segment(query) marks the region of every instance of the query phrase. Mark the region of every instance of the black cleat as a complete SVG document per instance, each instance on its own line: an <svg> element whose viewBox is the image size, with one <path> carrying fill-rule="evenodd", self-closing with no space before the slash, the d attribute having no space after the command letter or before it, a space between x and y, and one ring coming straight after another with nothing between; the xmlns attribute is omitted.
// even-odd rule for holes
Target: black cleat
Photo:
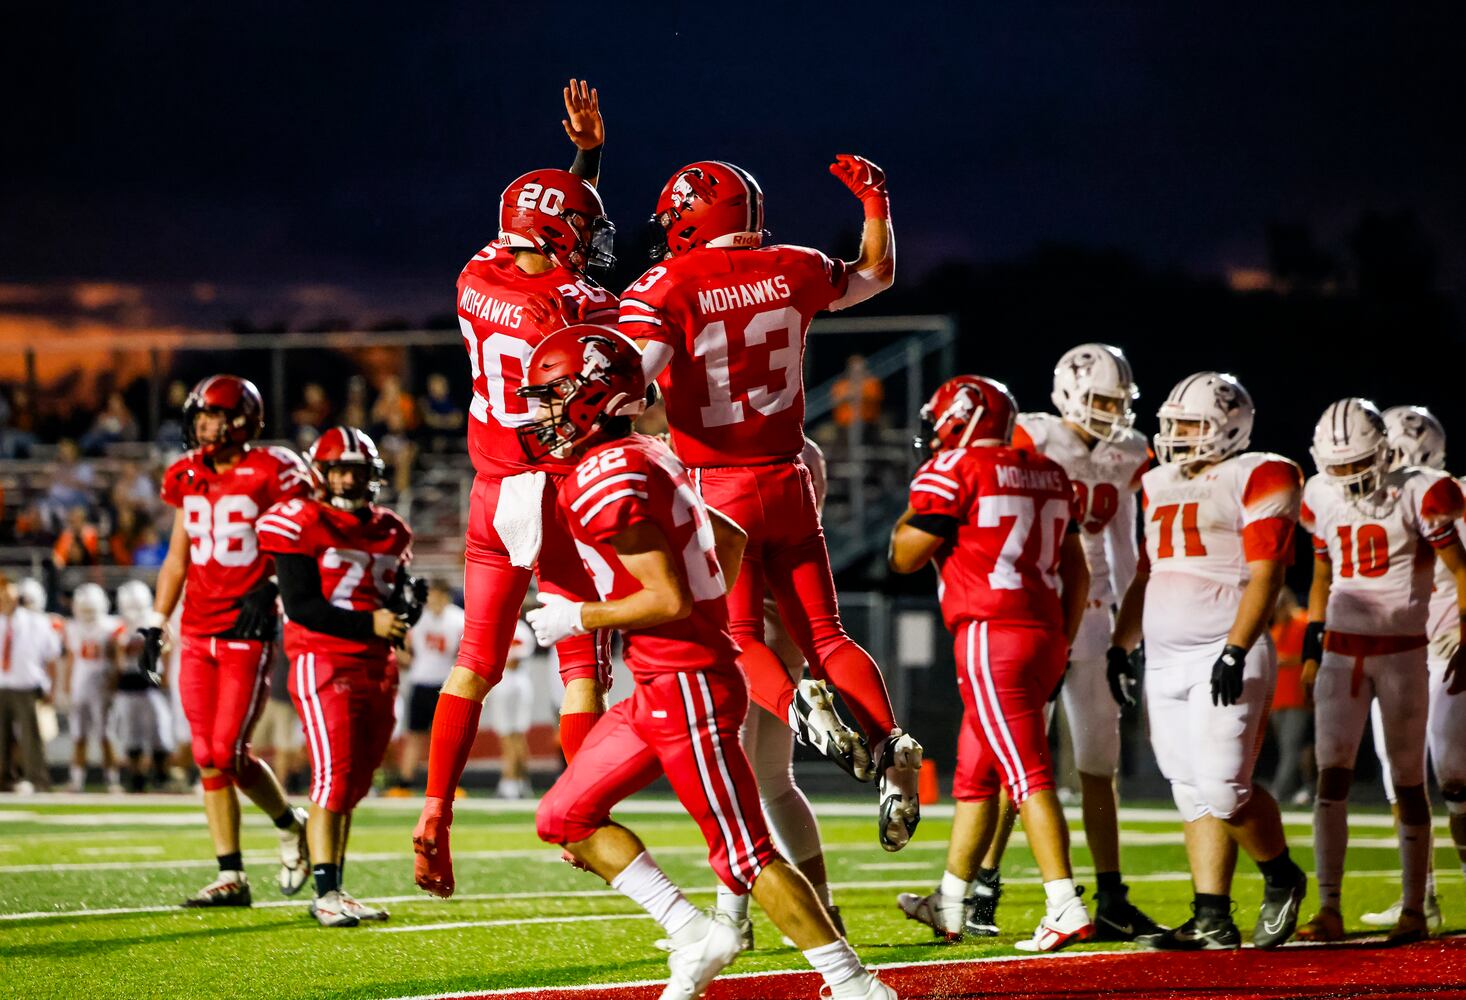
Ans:
<svg viewBox="0 0 1466 1000"><path fill-rule="evenodd" d="M1094 941L1133 941L1138 938L1158 935L1167 932L1168 928L1156 922L1128 900L1128 886L1122 886L1118 892L1110 893L1102 891L1095 895Z"/></svg>
<svg viewBox="0 0 1466 1000"><path fill-rule="evenodd" d="M1275 948L1285 943L1295 932L1300 908L1307 891L1307 876L1299 869L1297 880L1293 885L1274 888L1265 886L1264 896L1252 937L1254 945L1261 949Z"/></svg>
<svg viewBox="0 0 1466 1000"><path fill-rule="evenodd" d="M1232 918L1196 914L1193 905L1193 917L1180 926L1157 934L1136 938L1137 943L1150 950L1167 951L1234 950L1241 947L1241 934Z"/></svg>
<svg viewBox="0 0 1466 1000"><path fill-rule="evenodd" d="M985 937L990 936L997 936L1000 932L996 922L996 911L1002 894L1001 877L997 876L991 883L983 881L980 876L974 883L973 895L964 900L969 908L969 913L964 925L964 933L969 936Z"/></svg>

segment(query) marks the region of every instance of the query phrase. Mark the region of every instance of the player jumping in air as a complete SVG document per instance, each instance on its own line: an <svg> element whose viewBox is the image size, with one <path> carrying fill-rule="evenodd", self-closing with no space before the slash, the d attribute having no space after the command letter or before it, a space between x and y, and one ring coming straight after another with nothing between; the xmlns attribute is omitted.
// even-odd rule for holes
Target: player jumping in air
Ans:
<svg viewBox="0 0 1466 1000"><path fill-rule="evenodd" d="M299 891L310 872L304 810L292 808L270 767L252 754L248 738L268 695L270 650L279 630L277 588L270 576L272 561L260 548L255 522L275 502L310 496L310 472L296 454L284 448L251 446L263 427L263 404L254 383L232 375L215 375L195 385L184 406L185 441L190 450L164 473L161 491L164 502L177 509L166 558L159 571L152 616L144 629L139 665L145 673L159 674L167 620L182 597L178 683L182 707L191 729L193 758L201 770L205 811L219 866L219 876L182 904L190 907L249 906L252 898L241 858L238 788L274 821L280 836L280 890L289 896Z"/></svg>
<svg viewBox="0 0 1466 1000"><path fill-rule="evenodd" d="M735 577L745 536L731 521L703 505L680 461L660 441L631 433L630 417L644 406L642 358L632 341L608 328L580 324L553 334L534 351L525 396L539 400L538 418L523 430L527 450L560 455L578 462L557 498L602 600L576 603L551 595L529 617L541 643L603 627L622 630L635 692L610 710L542 801L536 817L541 839L564 846L585 866L647 910L670 935L670 979L662 1000L693 1000L742 949L740 931L726 916L699 913L667 878L634 833L609 818L614 806L664 774L708 842L710 865L729 889L751 894L824 977L833 997L894 998L896 994L868 972L832 923L806 878L775 851L761 815L754 775L737 737L749 700L728 624L724 570Z"/></svg>
<svg viewBox="0 0 1466 1000"><path fill-rule="evenodd" d="M978 376L960 376L943 384L922 410L932 457L920 467L911 484L909 507L892 532L889 560L897 573L914 573L934 560L938 564L943 618L953 636L964 715L953 789L957 804L946 868L940 887L930 895L901 894L897 901L903 912L950 941L961 939L978 865L998 829L1000 784L1018 809L1043 882L1047 909L1031 939L1017 943L1021 950L1047 952L1093 937L1094 929L1074 882L1068 848L1068 829L1056 792L1046 730L1046 704L1064 676L1068 651L1081 619L1090 581L1073 509L1077 505L1070 481L1058 464L1036 452L1012 445L1018 407L1004 385Z"/></svg>
<svg viewBox="0 0 1466 1000"><path fill-rule="evenodd" d="M888 851L904 848L920 819L917 787L922 747L897 726L883 676L871 656L850 638L841 622L825 543L808 471L799 458L804 442L803 350L810 321L819 311L846 309L890 287L894 276L894 247L885 174L873 163L858 156L840 155L830 171L863 202L865 218L860 258L849 264L805 247L763 244L763 195L752 175L728 162L700 161L682 168L667 182L658 200L655 219L666 246L653 252L658 261L623 293L618 329L645 346L645 373L665 390L672 446L687 466L706 503L724 512L749 535L744 568L729 597L730 624L754 699L860 779L879 778L879 838ZM782 661L764 642L765 587L774 594L781 618L808 660L815 680L795 685ZM864 741L835 721L825 680L842 695L864 734Z"/></svg>

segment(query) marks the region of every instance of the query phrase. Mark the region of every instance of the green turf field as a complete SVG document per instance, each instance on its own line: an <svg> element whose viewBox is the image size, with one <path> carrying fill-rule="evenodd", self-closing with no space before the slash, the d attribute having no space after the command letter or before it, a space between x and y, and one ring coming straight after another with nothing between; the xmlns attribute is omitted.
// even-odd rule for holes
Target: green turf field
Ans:
<svg viewBox="0 0 1466 1000"><path fill-rule="evenodd" d="M213 864L200 806L184 798L0 797L0 997L228 997L235 998L393 997L474 989L662 978L664 957L652 947L660 929L595 877L572 869L535 838L530 805L461 802L453 833L459 894L448 902L429 898L414 889L409 836L419 806L415 801L368 800L356 815L346 885L358 898L387 904L393 918L386 925L339 930L320 929L304 910L308 890L288 902L275 891L274 832L262 816L246 811L245 850L256 902L252 910L182 911L170 907L212 877ZM1029 935L1042 909L1042 892L1021 834L1016 834L1005 868L1006 891L999 917L1005 937L944 947L893 907L897 891L929 890L941 873L948 812L931 808L911 846L896 856L881 851L863 801L821 806L832 880L853 943L867 963L1014 954L1012 940ZM1122 838L1133 899L1165 923L1187 917L1189 893L1178 824L1162 806L1126 811ZM616 815L641 834L665 869L702 903L712 903L712 884L697 829L667 802L648 800ZM1397 854L1387 815L1359 815L1352 833L1344 909L1355 930L1359 913L1391 903L1396 891ZM803 967L799 954L781 946L773 927L756 914L756 950L739 958L736 971ZM1460 870L1442 828L1436 856L1448 929L1466 924ZM1236 889L1239 924L1249 933L1262 881L1244 860ZM1299 863L1312 867L1308 816L1290 813L1288 832ZM1083 837L1075 831L1075 858L1081 884L1090 873Z"/></svg>

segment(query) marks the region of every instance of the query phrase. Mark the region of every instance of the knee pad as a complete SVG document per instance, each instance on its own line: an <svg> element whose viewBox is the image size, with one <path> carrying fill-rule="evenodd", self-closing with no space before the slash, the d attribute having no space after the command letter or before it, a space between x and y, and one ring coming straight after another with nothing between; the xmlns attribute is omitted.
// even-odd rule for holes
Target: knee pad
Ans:
<svg viewBox="0 0 1466 1000"><path fill-rule="evenodd" d="M1197 789L1192 784L1175 781L1171 781L1171 788L1174 801L1184 821L1193 822L1201 818L1206 812L1200 801Z"/></svg>
<svg viewBox="0 0 1466 1000"><path fill-rule="evenodd" d="M1196 784L1196 793L1203 811L1226 821L1238 813L1251 797L1251 787L1232 781L1202 780Z"/></svg>

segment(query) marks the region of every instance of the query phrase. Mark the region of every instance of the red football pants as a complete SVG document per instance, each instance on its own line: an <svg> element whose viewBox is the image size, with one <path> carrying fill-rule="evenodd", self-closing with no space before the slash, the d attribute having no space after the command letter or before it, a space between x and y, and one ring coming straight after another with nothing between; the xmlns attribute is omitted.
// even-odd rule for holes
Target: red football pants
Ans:
<svg viewBox="0 0 1466 1000"><path fill-rule="evenodd" d="M742 678L731 667L726 670L660 674L638 682L632 695L610 709L591 731L574 760L541 801L537 814L537 832L544 841L564 845L585 840L607 823L612 808L665 773L682 805L699 826L709 847L709 864L727 887L740 894L748 892L762 869L778 856L766 828L754 775L738 738L749 700Z"/></svg>
<svg viewBox="0 0 1466 1000"><path fill-rule="evenodd" d="M808 662L815 678L828 679L845 701L872 745L885 738L896 725L890 699L881 671L867 652L852 640L843 628L810 472L800 460L768 465L693 469L693 477L706 503L737 523L748 535L741 571L728 598L730 630L742 653L739 658L755 701L784 720L795 691L785 666L764 641L764 597L772 591L783 622Z"/></svg>
<svg viewBox="0 0 1466 1000"><path fill-rule="evenodd" d="M272 650L271 643L190 635L181 636L178 684L180 701L191 731L192 753L198 767L216 769L234 781L251 782L258 763L251 753L249 737L265 705L269 684L268 665Z"/></svg>
<svg viewBox="0 0 1466 1000"><path fill-rule="evenodd" d="M1049 751L1044 709L1048 699L1062 676L1067 661L1067 642L1060 632L1041 626L969 621L959 626L955 646L959 689L965 708L953 788L954 797L960 801L981 801L997 796L1000 781L1016 806L1035 792L1054 788L1053 766Z"/></svg>
<svg viewBox="0 0 1466 1000"><path fill-rule="evenodd" d="M378 659L292 651L288 688L304 727L312 764L311 802L336 814L349 813L369 791L376 769L381 765L394 728L398 676L395 663Z"/></svg>
<svg viewBox="0 0 1466 1000"><path fill-rule="evenodd" d="M493 524L502 479L481 473L475 477L470 496L470 511L466 545L464 588L465 624L457 662L495 685L501 677L531 577L531 571L511 565L507 547ZM557 477L548 476L542 495L541 520L542 543L536 570L540 591L579 601L599 600L599 596L583 564L556 502ZM609 632L600 632L564 638L555 647L562 682L589 677L610 688Z"/></svg>

